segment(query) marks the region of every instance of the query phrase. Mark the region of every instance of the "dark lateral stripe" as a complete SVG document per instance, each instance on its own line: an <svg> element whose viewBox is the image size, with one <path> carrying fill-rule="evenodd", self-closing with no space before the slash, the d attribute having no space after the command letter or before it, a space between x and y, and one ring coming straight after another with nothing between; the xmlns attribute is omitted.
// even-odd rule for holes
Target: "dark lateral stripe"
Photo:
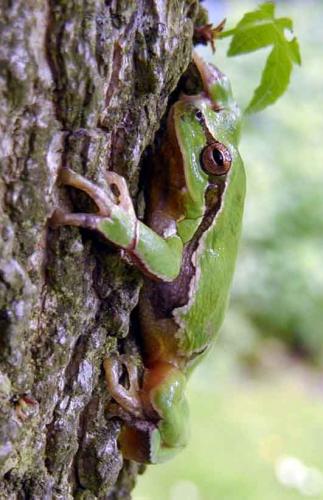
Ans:
<svg viewBox="0 0 323 500"><path fill-rule="evenodd" d="M206 123L206 121L202 111L201 111L198 117L197 115L196 118L202 127L207 140L207 145L211 144L215 142L216 142L216 138L213 136L208 127Z"/></svg>

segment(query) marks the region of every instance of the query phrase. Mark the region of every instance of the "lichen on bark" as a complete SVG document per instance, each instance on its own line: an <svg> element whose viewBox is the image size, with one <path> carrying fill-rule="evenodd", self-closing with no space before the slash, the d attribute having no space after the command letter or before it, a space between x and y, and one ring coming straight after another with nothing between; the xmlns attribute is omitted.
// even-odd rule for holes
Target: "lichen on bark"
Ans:
<svg viewBox="0 0 323 500"><path fill-rule="evenodd" d="M141 279L138 272L120 259L120 253L88 232L69 227L54 231L48 223L55 206L82 208L89 202L82 196L62 188L56 183L58 170L64 163L104 186L106 169L111 169L126 177L133 198L137 196L140 160L145 149L152 142L166 108L168 99L191 58L193 27L199 11L198 0L157 1L153 0L27 1L3 2L1 15L0 84L1 91L0 136L1 171L0 184L0 498L88 498L129 498L140 465L124 462L117 446L118 420L107 419L106 410L109 399L102 371L102 361L107 354L121 348L136 353L136 343L128 337L130 312L136 307Z"/></svg>

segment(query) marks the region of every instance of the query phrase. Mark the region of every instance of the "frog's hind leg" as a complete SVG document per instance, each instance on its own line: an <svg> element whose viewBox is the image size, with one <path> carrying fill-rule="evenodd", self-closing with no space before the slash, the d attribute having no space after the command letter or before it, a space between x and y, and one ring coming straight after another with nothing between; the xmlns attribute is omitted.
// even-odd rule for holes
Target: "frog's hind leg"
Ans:
<svg viewBox="0 0 323 500"><path fill-rule="evenodd" d="M137 367L133 359L129 356L112 356L104 360L104 366L106 382L109 390L113 398L121 407L125 411L138 418L143 418L143 413L142 402L140 396L138 382L138 372ZM126 370L129 388L120 383L121 369L122 365Z"/></svg>
<svg viewBox="0 0 323 500"><path fill-rule="evenodd" d="M145 369L142 388L138 391L138 383L137 370L135 364L125 357L118 358L114 357L105 360L104 365L107 384L112 396L120 406L119 410L115 404L110 405L109 411L110 415L119 417L125 422L119 437L119 443L125 458L145 463L158 463L169 459L182 449L187 444L188 434L188 407L184 392L186 381L185 375L176 367L167 363L158 363L151 367ZM123 364L128 371L129 389L120 384L120 368Z"/></svg>
<svg viewBox="0 0 323 500"><path fill-rule="evenodd" d="M125 355L117 357L115 356L105 359L104 363L105 375L106 380L109 391L116 403L110 403L108 409L110 417L117 417L124 421L118 438L118 442L124 458L142 463L152 463L153 450L160 448L160 433L157 427L157 422L153 422L146 419L145 413L138 384L138 374L136 365L134 359ZM129 388L127 389L120 382L121 369L122 365L126 369L128 377L128 382Z"/></svg>

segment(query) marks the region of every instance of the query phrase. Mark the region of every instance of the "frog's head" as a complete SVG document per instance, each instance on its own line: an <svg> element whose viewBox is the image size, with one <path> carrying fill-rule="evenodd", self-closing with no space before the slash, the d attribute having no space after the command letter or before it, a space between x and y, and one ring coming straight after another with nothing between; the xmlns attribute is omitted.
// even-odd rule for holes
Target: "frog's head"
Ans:
<svg viewBox="0 0 323 500"><path fill-rule="evenodd" d="M178 102L173 106L172 115L178 143L183 161L186 189L183 195L186 215L185 219L178 223L178 230L186 242L197 227L196 221L204 215L210 203L214 205L237 154L237 147L240 124L240 114L237 106L233 99L229 80L214 66L205 62L194 53L193 59L202 80L203 91L196 95L182 95Z"/></svg>

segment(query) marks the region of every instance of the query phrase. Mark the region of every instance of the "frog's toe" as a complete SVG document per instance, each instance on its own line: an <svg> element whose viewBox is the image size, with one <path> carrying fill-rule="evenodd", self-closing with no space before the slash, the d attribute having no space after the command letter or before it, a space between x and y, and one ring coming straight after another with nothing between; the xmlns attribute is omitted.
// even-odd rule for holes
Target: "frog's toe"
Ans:
<svg viewBox="0 0 323 500"><path fill-rule="evenodd" d="M84 192L91 198L98 208L99 214L102 217L109 217L113 208L115 204L115 198L112 192L105 190L101 188L91 181L67 167L64 167L60 170L58 179L61 184L73 187L80 190Z"/></svg>
<svg viewBox="0 0 323 500"><path fill-rule="evenodd" d="M52 228L56 228L59 226L69 225L79 227L96 230L98 224L101 220L101 218L97 216L92 214L82 213L70 213L60 209L55 209L49 221L49 223Z"/></svg>
<svg viewBox="0 0 323 500"><path fill-rule="evenodd" d="M129 356L112 356L104 360L104 366L106 382L109 390L114 400L126 411L138 418L143 418L143 412L141 399L139 393L137 368L134 359ZM120 382L120 380L123 374L126 374L128 388L126 388L124 384ZM124 366L126 373L122 369Z"/></svg>
<svg viewBox="0 0 323 500"><path fill-rule="evenodd" d="M132 201L129 192L126 181L123 177L116 173L109 170L106 175L107 181L110 188L113 194L118 205L123 208L126 212L130 213L134 213Z"/></svg>

